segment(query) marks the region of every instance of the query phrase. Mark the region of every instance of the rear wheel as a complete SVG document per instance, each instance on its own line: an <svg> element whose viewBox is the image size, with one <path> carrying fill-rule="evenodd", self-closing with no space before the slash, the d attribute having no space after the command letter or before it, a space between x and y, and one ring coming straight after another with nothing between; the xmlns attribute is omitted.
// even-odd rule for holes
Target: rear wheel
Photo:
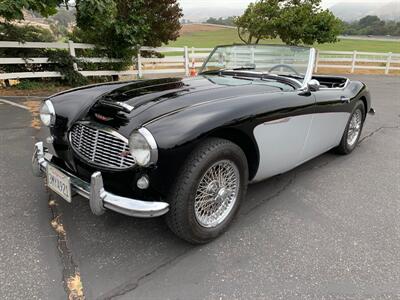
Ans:
<svg viewBox="0 0 400 300"><path fill-rule="evenodd" d="M362 101L358 101L351 115L347 125L340 144L336 149L336 152L343 154L348 154L352 152L355 148L360 138L364 123L365 117L365 109L364 105Z"/></svg>
<svg viewBox="0 0 400 300"><path fill-rule="evenodd" d="M183 239L191 243L198 244L205 243L221 235L228 227L233 219L246 192L248 180L248 169L246 157L241 148L229 141L222 139L212 138L207 140L192 153L184 164L177 181L169 196L170 210L166 217L168 225L173 232Z"/></svg>

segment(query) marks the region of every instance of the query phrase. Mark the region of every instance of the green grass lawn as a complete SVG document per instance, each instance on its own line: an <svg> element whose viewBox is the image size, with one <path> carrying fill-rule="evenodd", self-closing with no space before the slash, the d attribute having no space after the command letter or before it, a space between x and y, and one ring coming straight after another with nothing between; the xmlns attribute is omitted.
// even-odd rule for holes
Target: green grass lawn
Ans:
<svg viewBox="0 0 400 300"><path fill-rule="evenodd" d="M187 33L178 38L176 42L172 42L167 46L176 47L181 47L185 46L201 48L212 48L218 45L237 43L242 43L237 34L236 29L222 29L215 31L203 31ZM369 40L348 40L346 39L334 44L330 44L316 45L316 48L323 50L342 51L351 51L355 50L365 52L387 52L400 53L400 42L373 41ZM261 43L267 43L278 44L282 42L277 39L273 40L265 40Z"/></svg>

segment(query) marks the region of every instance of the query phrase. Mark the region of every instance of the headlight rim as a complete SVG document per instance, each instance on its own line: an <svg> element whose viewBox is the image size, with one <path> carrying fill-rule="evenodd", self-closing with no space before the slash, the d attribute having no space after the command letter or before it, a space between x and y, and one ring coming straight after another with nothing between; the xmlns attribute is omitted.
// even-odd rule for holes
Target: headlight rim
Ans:
<svg viewBox="0 0 400 300"><path fill-rule="evenodd" d="M46 126L47 127L51 127L55 125L56 115L53 103L49 100L45 100L42 104L39 111L39 114L42 124ZM43 122L43 120L41 116L42 114L41 112L42 108L45 104L46 105L49 111L50 118L50 122L49 124L45 124L45 122Z"/></svg>
<svg viewBox="0 0 400 300"><path fill-rule="evenodd" d="M154 137L148 129L144 127L142 127L137 130L131 133L131 134L129 138L129 146L131 154L135 160L138 165L142 167L148 167L156 164L158 160L158 147ZM134 145L131 145L131 136L134 134L139 134L144 138L148 145L150 149L150 157L149 161L145 164L140 164L136 159L133 153L132 154L133 149L132 149Z"/></svg>

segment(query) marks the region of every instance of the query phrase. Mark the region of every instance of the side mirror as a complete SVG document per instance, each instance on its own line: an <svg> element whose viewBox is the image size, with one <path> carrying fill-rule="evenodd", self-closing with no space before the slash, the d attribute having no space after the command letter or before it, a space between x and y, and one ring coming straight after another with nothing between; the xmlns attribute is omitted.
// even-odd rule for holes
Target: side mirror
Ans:
<svg viewBox="0 0 400 300"><path fill-rule="evenodd" d="M315 79L311 79L308 83L307 86L309 90L310 91L314 92L319 90L320 88L320 83L319 81Z"/></svg>

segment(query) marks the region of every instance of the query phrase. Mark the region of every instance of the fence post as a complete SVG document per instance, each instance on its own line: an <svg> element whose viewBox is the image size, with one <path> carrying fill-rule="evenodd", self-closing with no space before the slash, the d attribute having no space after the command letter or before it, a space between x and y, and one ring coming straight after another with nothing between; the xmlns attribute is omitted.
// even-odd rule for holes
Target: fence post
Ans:
<svg viewBox="0 0 400 300"><path fill-rule="evenodd" d="M320 59L320 52L317 48L316 53L315 64L314 73L317 73L318 71L318 66Z"/></svg>
<svg viewBox="0 0 400 300"><path fill-rule="evenodd" d="M68 41L69 49L69 54L74 58L76 58L76 54L74 44L74 42L70 40ZM75 71L78 71L78 68L77 63L73 63L73 67Z"/></svg>
<svg viewBox="0 0 400 300"><path fill-rule="evenodd" d="M188 76L190 75L189 70L189 55L188 48L186 45L184 48L184 56L185 72L185 76L189 77Z"/></svg>
<svg viewBox="0 0 400 300"><path fill-rule="evenodd" d="M137 56L137 70L138 72L137 76L140 80L143 76L142 65L141 53L141 50L139 48Z"/></svg>
<svg viewBox="0 0 400 300"><path fill-rule="evenodd" d="M356 65L357 53L356 49L355 51L354 49L352 60L351 73L354 73Z"/></svg>
<svg viewBox="0 0 400 300"><path fill-rule="evenodd" d="M392 57L392 52L389 52L388 55L386 66L385 73L386 75L389 74L390 68Z"/></svg>

